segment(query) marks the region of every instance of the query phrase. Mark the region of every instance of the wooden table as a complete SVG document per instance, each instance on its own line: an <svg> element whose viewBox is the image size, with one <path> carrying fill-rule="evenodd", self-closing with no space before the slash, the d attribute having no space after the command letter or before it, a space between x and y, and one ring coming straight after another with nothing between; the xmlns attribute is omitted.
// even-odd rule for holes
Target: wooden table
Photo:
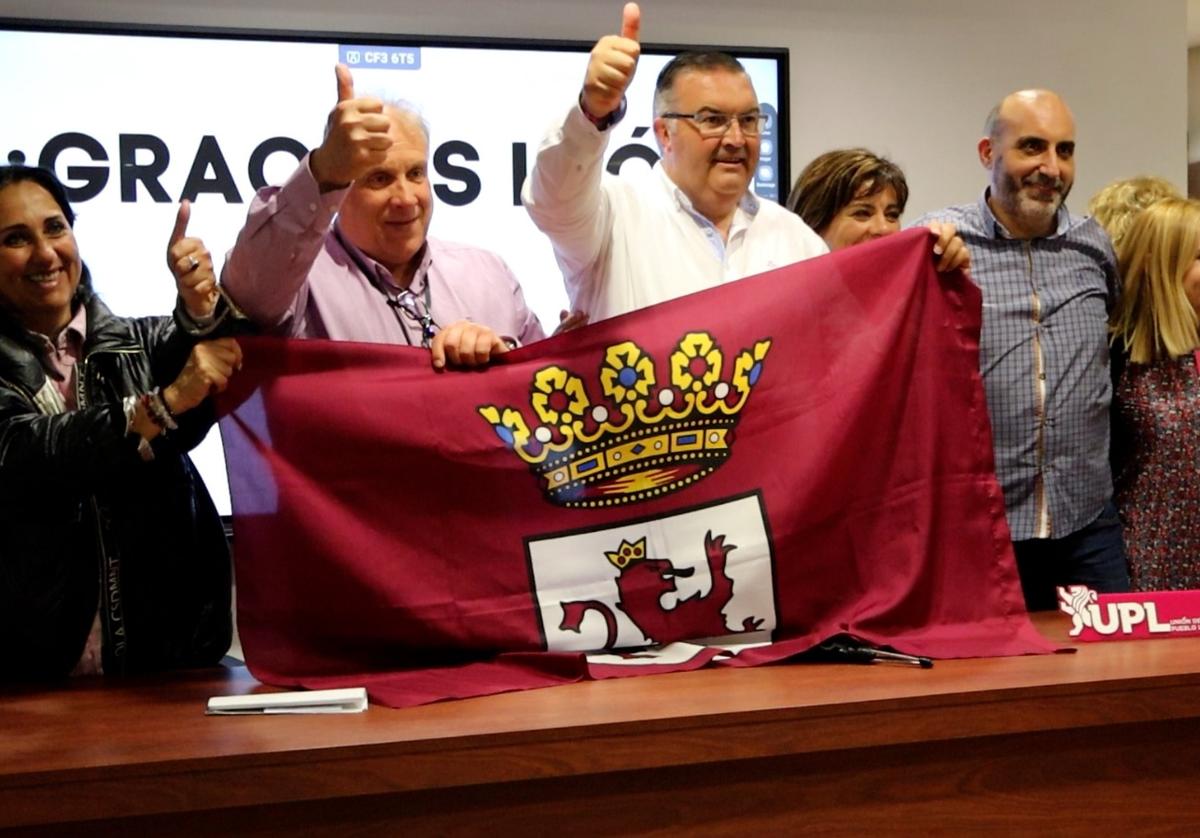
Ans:
<svg viewBox="0 0 1200 838"><path fill-rule="evenodd" d="M110 685L76 684L56 691L8 690L0 695L0 827L87 834L442 834L453 833L607 835L684 829L690 834L750 834L756 830L858 834L877 832L1128 834L1134 831L1192 832L1200 820L1200 639L1081 644L1076 654L938 662L932 671L894 665L802 664L741 670L716 670L586 683L396 711L374 706L361 715L285 717L205 717L207 696L262 690L241 667ZM1048 613L1035 621L1049 636L1065 640L1066 621Z"/></svg>

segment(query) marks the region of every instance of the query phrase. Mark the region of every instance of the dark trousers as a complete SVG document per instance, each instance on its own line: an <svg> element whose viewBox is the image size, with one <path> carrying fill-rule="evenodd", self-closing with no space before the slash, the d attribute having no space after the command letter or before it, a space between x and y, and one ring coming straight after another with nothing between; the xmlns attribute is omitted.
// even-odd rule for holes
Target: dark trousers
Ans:
<svg viewBox="0 0 1200 838"><path fill-rule="evenodd" d="M1032 539L1013 542L1023 592L1028 611L1051 610L1057 607L1056 587L1077 584L1085 585L1101 593L1128 592L1130 585L1122 526L1114 504L1110 499L1096 520L1078 531L1058 539Z"/></svg>

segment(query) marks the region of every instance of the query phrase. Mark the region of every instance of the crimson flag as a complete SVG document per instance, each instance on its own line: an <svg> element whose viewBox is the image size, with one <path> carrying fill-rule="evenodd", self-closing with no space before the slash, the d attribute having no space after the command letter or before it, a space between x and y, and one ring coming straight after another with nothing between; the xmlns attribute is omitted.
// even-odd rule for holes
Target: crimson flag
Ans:
<svg viewBox="0 0 1200 838"><path fill-rule="evenodd" d="M513 351L485 370L434 372L421 349L323 341L245 340L245 366L222 399L222 427L233 502L239 630L249 669L263 683L313 688L365 684L374 700L396 706L574 681L717 665L746 666L782 660L843 632L911 654L948 657L1044 653L1054 648L1033 629L1025 612L993 462L990 430L978 365L981 294L964 276L933 273L927 232L913 231L698 293Z"/></svg>

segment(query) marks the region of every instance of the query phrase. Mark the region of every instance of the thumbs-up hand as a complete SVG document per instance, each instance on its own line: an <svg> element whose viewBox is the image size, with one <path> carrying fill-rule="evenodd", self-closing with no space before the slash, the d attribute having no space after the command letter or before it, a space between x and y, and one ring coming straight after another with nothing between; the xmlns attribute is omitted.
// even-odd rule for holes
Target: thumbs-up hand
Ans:
<svg viewBox="0 0 1200 838"><path fill-rule="evenodd" d="M186 236L187 228L190 218L190 202L184 199L180 204L174 227L169 238L167 250L167 264L176 280L179 295L189 315L194 319L202 319L211 315L215 309L219 296L216 278L210 253L200 239Z"/></svg>
<svg viewBox="0 0 1200 838"><path fill-rule="evenodd" d="M618 109L625 92L633 78L640 53L639 33L640 27L640 9L636 3L626 3L623 9L621 34L602 37L592 49L584 83L581 103L585 113L595 120L603 119Z"/></svg>
<svg viewBox="0 0 1200 838"><path fill-rule="evenodd" d="M356 98L352 76L348 68L340 64L335 67L338 101L331 113L324 141L310 156L310 166L322 192L347 187L372 168L383 163L392 144L389 132L391 123L383 111L383 103L377 98Z"/></svg>

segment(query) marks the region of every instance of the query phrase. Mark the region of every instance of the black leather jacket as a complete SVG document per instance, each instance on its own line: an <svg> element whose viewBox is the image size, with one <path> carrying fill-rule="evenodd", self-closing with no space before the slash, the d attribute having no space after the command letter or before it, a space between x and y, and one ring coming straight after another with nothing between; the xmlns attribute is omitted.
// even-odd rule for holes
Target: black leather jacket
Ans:
<svg viewBox="0 0 1200 838"><path fill-rule="evenodd" d="M103 632L103 662L106 675L215 664L231 643L230 559L220 520L201 480L185 452L198 443L214 420L207 404L180 416L180 430L154 439L155 460L144 463L136 451L137 437L126 434L122 398L173 382L194 343L170 318L119 319L93 296L87 302L87 335L77 370L77 410L49 416L36 396L48 381L38 357L9 328L0 328L0 635L7 646L0 681L60 676L69 673L81 655L99 602Z"/></svg>

